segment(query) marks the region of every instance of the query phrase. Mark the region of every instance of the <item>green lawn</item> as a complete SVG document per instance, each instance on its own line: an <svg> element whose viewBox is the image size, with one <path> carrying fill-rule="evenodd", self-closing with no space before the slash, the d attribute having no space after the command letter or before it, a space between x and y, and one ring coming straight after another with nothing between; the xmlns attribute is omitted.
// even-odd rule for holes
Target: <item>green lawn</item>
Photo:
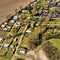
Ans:
<svg viewBox="0 0 60 60"><path fill-rule="evenodd" d="M60 49L60 39L50 39L50 42L57 48L58 48L59 51Z"/></svg>

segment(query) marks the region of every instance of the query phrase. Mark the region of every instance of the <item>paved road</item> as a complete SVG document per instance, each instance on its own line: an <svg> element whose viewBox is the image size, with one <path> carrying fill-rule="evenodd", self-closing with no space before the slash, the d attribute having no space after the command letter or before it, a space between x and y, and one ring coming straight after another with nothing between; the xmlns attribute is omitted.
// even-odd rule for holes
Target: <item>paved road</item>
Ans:
<svg viewBox="0 0 60 60"><path fill-rule="evenodd" d="M17 52L20 45L21 45L22 39L27 28L29 24L27 24L24 30L22 35L21 36L17 47L16 48L15 54L13 55L12 60L14 60L15 56L17 56Z"/></svg>

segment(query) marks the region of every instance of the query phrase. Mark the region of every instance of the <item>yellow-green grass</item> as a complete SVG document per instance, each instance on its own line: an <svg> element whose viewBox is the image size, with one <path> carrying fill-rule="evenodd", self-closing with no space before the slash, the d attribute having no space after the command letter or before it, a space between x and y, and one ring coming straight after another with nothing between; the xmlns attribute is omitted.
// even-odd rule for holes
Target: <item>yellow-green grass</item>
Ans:
<svg viewBox="0 0 60 60"><path fill-rule="evenodd" d="M15 56L14 60L17 60L17 56Z"/></svg>
<svg viewBox="0 0 60 60"><path fill-rule="evenodd" d="M28 47L26 48L30 49L30 40L36 36L40 31L40 28L38 27L36 27L33 32L32 32L27 36L25 36L22 42L20 47ZM37 30L38 30L38 31L37 32Z"/></svg>
<svg viewBox="0 0 60 60"><path fill-rule="evenodd" d="M44 7L45 8L46 8L45 5L46 4L46 0L41 0L40 6Z"/></svg>
<svg viewBox="0 0 60 60"><path fill-rule="evenodd" d="M18 28L16 28L13 26L9 34L9 35L14 36L17 34Z"/></svg>
<svg viewBox="0 0 60 60"><path fill-rule="evenodd" d="M52 33L54 31L52 29L48 29L45 33L45 35Z"/></svg>
<svg viewBox="0 0 60 60"><path fill-rule="evenodd" d="M19 55L19 57L17 59L23 60L26 59L26 55Z"/></svg>
<svg viewBox="0 0 60 60"><path fill-rule="evenodd" d="M14 42L11 44L14 45L14 49L18 43L18 41Z"/></svg>
<svg viewBox="0 0 60 60"><path fill-rule="evenodd" d="M0 56L4 56L6 53L7 52L5 48L2 48L0 51Z"/></svg>
<svg viewBox="0 0 60 60"><path fill-rule="evenodd" d="M8 22L8 25L12 26L13 24L14 26L14 23Z"/></svg>
<svg viewBox="0 0 60 60"><path fill-rule="evenodd" d="M42 23L39 21L36 23L40 25Z"/></svg>
<svg viewBox="0 0 60 60"><path fill-rule="evenodd" d="M22 25L18 32L19 33L23 33L24 30L26 25L23 26Z"/></svg>
<svg viewBox="0 0 60 60"><path fill-rule="evenodd" d="M11 60L13 55L13 49L11 48L9 48L6 55L4 56L0 56L0 60ZM2 55L5 51L7 50L3 50L3 51Z"/></svg>
<svg viewBox="0 0 60 60"><path fill-rule="evenodd" d="M37 21L31 21L31 24L33 24Z"/></svg>
<svg viewBox="0 0 60 60"><path fill-rule="evenodd" d="M25 60L26 58L26 56L24 55L18 55L20 56L15 56L14 60L19 60L17 59L21 60Z"/></svg>
<svg viewBox="0 0 60 60"><path fill-rule="evenodd" d="M24 37L23 41L21 42L21 46L19 47L23 47L24 49L24 47L29 49L29 40L31 40L27 37Z"/></svg>
<svg viewBox="0 0 60 60"><path fill-rule="evenodd" d="M57 50L60 50L60 39L51 39L49 40L53 45L54 46L59 49Z"/></svg>
<svg viewBox="0 0 60 60"><path fill-rule="evenodd" d="M47 22L45 20L41 25L43 26L47 25Z"/></svg>
<svg viewBox="0 0 60 60"><path fill-rule="evenodd" d="M5 39L4 43L6 43L10 44L13 40L13 38L8 38L10 39Z"/></svg>
<svg viewBox="0 0 60 60"><path fill-rule="evenodd" d="M0 31L2 31L2 28L0 28Z"/></svg>

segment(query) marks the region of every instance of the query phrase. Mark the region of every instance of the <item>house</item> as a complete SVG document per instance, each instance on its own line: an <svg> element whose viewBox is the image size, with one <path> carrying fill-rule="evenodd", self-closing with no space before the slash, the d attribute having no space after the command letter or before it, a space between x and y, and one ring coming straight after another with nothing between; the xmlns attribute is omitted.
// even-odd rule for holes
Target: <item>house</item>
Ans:
<svg viewBox="0 0 60 60"><path fill-rule="evenodd" d="M13 48L15 46L11 45L10 44L10 48Z"/></svg>
<svg viewBox="0 0 60 60"><path fill-rule="evenodd" d="M54 18L59 18L60 16L59 12L55 11L54 11L52 15Z"/></svg>
<svg viewBox="0 0 60 60"><path fill-rule="evenodd" d="M27 51L26 49L22 48L17 51L17 52L19 55L23 54L21 55L25 55Z"/></svg>
<svg viewBox="0 0 60 60"><path fill-rule="evenodd" d="M31 8L33 5L34 4L30 4Z"/></svg>
<svg viewBox="0 0 60 60"><path fill-rule="evenodd" d="M50 12L47 10L43 10L43 12L48 13Z"/></svg>
<svg viewBox="0 0 60 60"><path fill-rule="evenodd" d="M59 2L60 0L50 0L50 2Z"/></svg>
<svg viewBox="0 0 60 60"><path fill-rule="evenodd" d="M14 20L10 20L10 23L14 23L16 21Z"/></svg>
<svg viewBox="0 0 60 60"><path fill-rule="evenodd" d="M22 13L26 13L27 11L26 10L22 10Z"/></svg>
<svg viewBox="0 0 60 60"><path fill-rule="evenodd" d="M46 4L49 5L51 1L49 0L48 0Z"/></svg>
<svg viewBox="0 0 60 60"><path fill-rule="evenodd" d="M5 22L4 25L7 25L9 23Z"/></svg>
<svg viewBox="0 0 60 60"><path fill-rule="evenodd" d="M20 22L16 22L14 25L16 28L21 26L21 23Z"/></svg>
<svg viewBox="0 0 60 60"><path fill-rule="evenodd" d="M39 9L37 12L38 16L39 15L44 11L41 9Z"/></svg>
<svg viewBox="0 0 60 60"><path fill-rule="evenodd" d="M19 17L20 16L16 15L13 17L13 20L17 20Z"/></svg>
<svg viewBox="0 0 60 60"><path fill-rule="evenodd" d="M43 10L43 15L48 15L49 11L47 10Z"/></svg>
<svg viewBox="0 0 60 60"><path fill-rule="evenodd" d="M4 42L3 41L3 38L0 38L0 43Z"/></svg>
<svg viewBox="0 0 60 60"><path fill-rule="evenodd" d="M38 3L36 1L30 4L31 8L32 7L36 5Z"/></svg>
<svg viewBox="0 0 60 60"><path fill-rule="evenodd" d="M6 28L11 29L11 26L9 26Z"/></svg>
<svg viewBox="0 0 60 60"><path fill-rule="evenodd" d="M24 56L25 52L26 51L20 51L17 53L22 54L23 54Z"/></svg>
<svg viewBox="0 0 60 60"><path fill-rule="evenodd" d="M9 29L5 28L2 30L6 31Z"/></svg>
<svg viewBox="0 0 60 60"><path fill-rule="evenodd" d="M2 47L7 48L9 47L9 44L3 44L5 45Z"/></svg>
<svg viewBox="0 0 60 60"><path fill-rule="evenodd" d="M40 25L38 23L34 25L37 27Z"/></svg>
<svg viewBox="0 0 60 60"><path fill-rule="evenodd" d="M49 14L44 12L43 15L46 16Z"/></svg>
<svg viewBox="0 0 60 60"><path fill-rule="evenodd" d="M34 25L35 24L30 24L30 28L31 26L33 29Z"/></svg>
<svg viewBox="0 0 60 60"><path fill-rule="evenodd" d="M9 23L6 22L2 24L1 27L2 28L3 28Z"/></svg>
<svg viewBox="0 0 60 60"><path fill-rule="evenodd" d="M31 30L26 30L26 33L29 33L27 34L31 33Z"/></svg>
<svg viewBox="0 0 60 60"><path fill-rule="evenodd" d="M46 8L49 8L49 5L47 4L45 4Z"/></svg>
<svg viewBox="0 0 60 60"><path fill-rule="evenodd" d="M28 21L30 18L31 17L27 17Z"/></svg>
<svg viewBox="0 0 60 60"><path fill-rule="evenodd" d="M38 20L43 21L44 20L43 17L40 16L39 18L38 16Z"/></svg>
<svg viewBox="0 0 60 60"><path fill-rule="evenodd" d="M33 16L33 20L38 20L38 16Z"/></svg>
<svg viewBox="0 0 60 60"><path fill-rule="evenodd" d="M36 2L35 0L34 5L38 3Z"/></svg>
<svg viewBox="0 0 60 60"><path fill-rule="evenodd" d="M3 28L7 25L3 24L2 23L1 28Z"/></svg>
<svg viewBox="0 0 60 60"><path fill-rule="evenodd" d="M56 0L56 2L59 2L60 0Z"/></svg>
<svg viewBox="0 0 60 60"><path fill-rule="evenodd" d="M19 38L14 38L14 42L16 42L18 39Z"/></svg>

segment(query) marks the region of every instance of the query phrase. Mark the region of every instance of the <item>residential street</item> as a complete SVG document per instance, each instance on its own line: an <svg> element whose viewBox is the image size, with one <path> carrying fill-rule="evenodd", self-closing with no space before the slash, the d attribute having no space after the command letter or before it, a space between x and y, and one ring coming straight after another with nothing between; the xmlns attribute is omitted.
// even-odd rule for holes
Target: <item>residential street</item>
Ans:
<svg viewBox="0 0 60 60"><path fill-rule="evenodd" d="M12 60L14 60L15 56L17 56L17 52L20 45L21 45L22 39L27 28L29 24L27 24L23 32L23 34L22 34L17 47L16 48L15 54L13 55Z"/></svg>

